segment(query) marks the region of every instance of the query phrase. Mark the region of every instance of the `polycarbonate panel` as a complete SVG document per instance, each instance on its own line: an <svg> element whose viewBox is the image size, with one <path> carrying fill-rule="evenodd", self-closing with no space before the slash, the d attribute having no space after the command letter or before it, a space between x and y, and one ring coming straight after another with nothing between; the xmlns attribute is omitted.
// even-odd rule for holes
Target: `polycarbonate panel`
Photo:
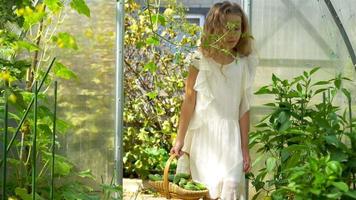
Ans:
<svg viewBox="0 0 356 200"><path fill-rule="evenodd" d="M356 45L356 12L355 14L356 6L356 2L353 0L333 0L332 2L337 13L348 35L352 45L355 51Z"/></svg>
<svg viewBox="0 0 356 200"><path fill-rule="evenodd" d="M116 1L92 0L86 0L91 12L91 17L89 18L71 11L66 13L61 32L67 31L76 37L79 49L80 50L68 52L69 51L58 52L58 57L62 62L70 67L78 76L78 80L60 80L59 85L60 89L59 94L59 116L71 123L71 125L66 135L60 137L62 144L61 151L81 170L90 169L96 178L96 183L101 183L103 178L104 183L109 183L113 174L114 160L114 142L115 130L114 126L115 112L115 59Z"/></svg>
<svg viewBox="0 0 356 200"><path fill-rule="evenodd" d="M313 80L324 80L332 78L339 72L348 72L344 74L351 78L355 76L354 71L350 66L351 62L347 49L338 29L324 1L296 0L252 0L252 17L251 22L252 32L255 39L255 46L260 59L260 63L256 75L255 90L264 85L271 83L271 75L273 73L282 78L290 78L299 75L305 70L310 70L316 66L322 67ZM264 96L255 96L253 113L263 114L267 112L261 105L273 100ZM258 121L258 116L254 115L253 122ZM344 2L339 6L350 6ZM342 104L343 98L339 98L339 103ZM351 10L348 9L351 16ZM352 1L348 1L350 5ZM350 21L347 23L355 23Z"/></svg>
<svg viewBox="0 0 356 200"><path fill-rule="evenodd" d="M356 12L355 14L356 6L356 2L353 0L333 0L332 2L337 13L344 27L352 46L354 51L356 51ZM346 61L344 65L343 66L343 74L354 81L350 82L347 82L347 88L350 89L353 96L353 103L354 107L353 111L355 117L356 111L356 76L356 66L354 66L350 58L350 56L346 50L343 56Z"/></svg>

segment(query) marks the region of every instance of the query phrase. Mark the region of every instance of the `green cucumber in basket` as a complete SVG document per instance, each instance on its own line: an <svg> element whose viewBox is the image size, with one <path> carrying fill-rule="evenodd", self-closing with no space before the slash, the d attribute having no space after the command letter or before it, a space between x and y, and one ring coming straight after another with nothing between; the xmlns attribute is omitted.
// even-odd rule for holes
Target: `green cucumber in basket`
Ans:
<svg viewBox="0 0 356 200"><path fill-rule="evenodd" d="M190 181L185 185L183 187L184 189L191 190L199 190L199 188L191 181Z"/></svg>
<svg viewBox="0 0 356 200"><path fill-rule="evenodd" d="M206 188L207 187L203 184L198 182L194 182L194 185L200 190L205 190Z"/></svg>
<svg viewBox="0 0 356 200"><path fill-rule="evenodd" d="M190 178L190 174L184 173L179 173L175 175L178 176L179 176L183 178L188 179Z"/></svg>
<svg viewBox="0 0 356 200"><path fill-rule="evenodd" d="M153 176L153 174L149 174L148 176L149 180L154 181L162 181L163 180L162 176L158 174L154 174Z"/></svg>
<svg viewBox="0 0 356 200"><path fill-rule="evenodd" d="M178 173L174 176L173 183L178 184L179 184L179 182L181 178L188 179L190 178L190 174L182 173Z"/></svg>
<svg viewBox="0 0 356 200"><path fill-rule="evenodd" d="M181 178L178 184L181 188L182 187L187 184L188 181L184 178Z"/></svg>

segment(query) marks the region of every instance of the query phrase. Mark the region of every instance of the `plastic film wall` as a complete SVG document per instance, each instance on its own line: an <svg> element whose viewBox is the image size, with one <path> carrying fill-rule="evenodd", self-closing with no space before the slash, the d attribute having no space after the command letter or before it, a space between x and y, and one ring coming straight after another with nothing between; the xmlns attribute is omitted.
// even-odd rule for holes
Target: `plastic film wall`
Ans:
<svg viewBox="0 0 356 200"><path fill-rule="evenodd" d="M91 0L86 2L90 8L91 14L90 18L71 12L66 13L62 32L68 31L76 38L79 50L67 53L69 51L58 52L59 58L77 74L77 79L67 80L60 80L59 103L59 117L70 123L67 134L59 136L62 142L61 151L81 170L85 170L90 169L95 177L97 183L105 182L109 183L113 174L114 160L114 141L115 131L114 126L115 112L115 37L116 23L115 21L116 1Z"/></svg>
<svg viewBox="0 0 356 200"><path fill-rule="evenodd" d="M260 62L255 81L255 90L264 85L271 83L271 77L273 73L282 78L291 78L301 74L305 70L310 70L314 67L321 67L313 81L326 80L335 77L336 74L340 73L349 78L355 80L355 67L353 67L350 57L343 39L324 1L320 0L250 0L251 6L251 25L257 51L260 58ZM355 14L351 11L356 9L356 2L351 0L334 0L332 2L337 12L354 47L356 38L355 25L356 25ZM262 105L273 99L264 96L254 96L254 113L264 114L267 112ZM347 87L352 90L353 95L356 95L355 81L347 83ZM341 105L346 100L341 97L337 99ZM254 117L254 122L258 121L259 117L255 114Z"/></svg>

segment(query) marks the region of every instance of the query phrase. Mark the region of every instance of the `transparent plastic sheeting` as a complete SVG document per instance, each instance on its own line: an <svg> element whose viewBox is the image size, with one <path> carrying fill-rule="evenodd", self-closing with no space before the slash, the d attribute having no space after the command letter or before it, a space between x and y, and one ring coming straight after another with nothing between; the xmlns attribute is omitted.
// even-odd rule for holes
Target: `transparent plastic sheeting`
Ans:
<svg viewBox="0 0 356 200"><path fill-rule="evenodd" d="M332 78L338 73L342 73L351 79L355 80L355 69L352 65L350 57L340 32L333 19L324 1L320 0L250 0L252 7L251 20L252 32L255 39L255 45L260 58L260 64L256 75L255 90L264 85L271 83L271 77L273 73L282 78L291 78L301 74L305 70L310 70L314 67L318 66L322 68L315 76L314 81L325 80ZM356 22L355 17L356 1L352 0L331 0L342 22L354 48L356 47ZM263 114L261 116L253 115L253 121L256 121L267 112L261 105L274 99L265 96L254 96L254 102L253 113ZM352 93L355 97L356 93L355 81L346 84L347 87L352 90ZM341 97L337 98L339 105L344 105L345 99Z"/></svg>
<svg viewBox="0 0 356 200"><path fill-rule="evenodd" d="M115 40L116 23L115 21L116 9L116 1L90 0L87 3L90 8L91 14L90 18L73 12L67 13L60 32L68 32L75 36L79 48L77 51L69 52L68 51L58 52L59 59L78 75L78 80L64 80L59 83L60 89L58 93L59 97L59 117L71 123L71 126L65 135L61 135L60 139L62 143L61 150L74 164L80 170L85 170L90 169L95 177L97 183L92 186L99 186L102 180L106 183L110 183L114 170L114 144L115 130L114 126L115 118Z"/></svg>

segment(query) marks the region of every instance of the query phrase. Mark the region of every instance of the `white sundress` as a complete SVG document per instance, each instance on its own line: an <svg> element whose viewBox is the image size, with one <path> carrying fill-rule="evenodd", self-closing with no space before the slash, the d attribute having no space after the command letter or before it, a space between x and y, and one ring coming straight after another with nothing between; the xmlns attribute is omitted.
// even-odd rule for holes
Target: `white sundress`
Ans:
<svg viewBox="0 0 356 200"><path fill-rule="evenodd" d="M205 184L209 190L209 194L210 198L219 198L223 200L245 200L245 175L243 171L243 160L241 146L239 119L250 107L250 99L252 95L252 85L255 72L255 68L258 62L257 57L253 55L240 58L229 64L225 65L221 70L221 65L216 62L211 58L204 57L200 51L196 51L193 55L193 60L192 65L199 70L194 87L197 92L196 104L194 113L188 127L182 150L190 155L190 172L193 180Z"/></svg>

